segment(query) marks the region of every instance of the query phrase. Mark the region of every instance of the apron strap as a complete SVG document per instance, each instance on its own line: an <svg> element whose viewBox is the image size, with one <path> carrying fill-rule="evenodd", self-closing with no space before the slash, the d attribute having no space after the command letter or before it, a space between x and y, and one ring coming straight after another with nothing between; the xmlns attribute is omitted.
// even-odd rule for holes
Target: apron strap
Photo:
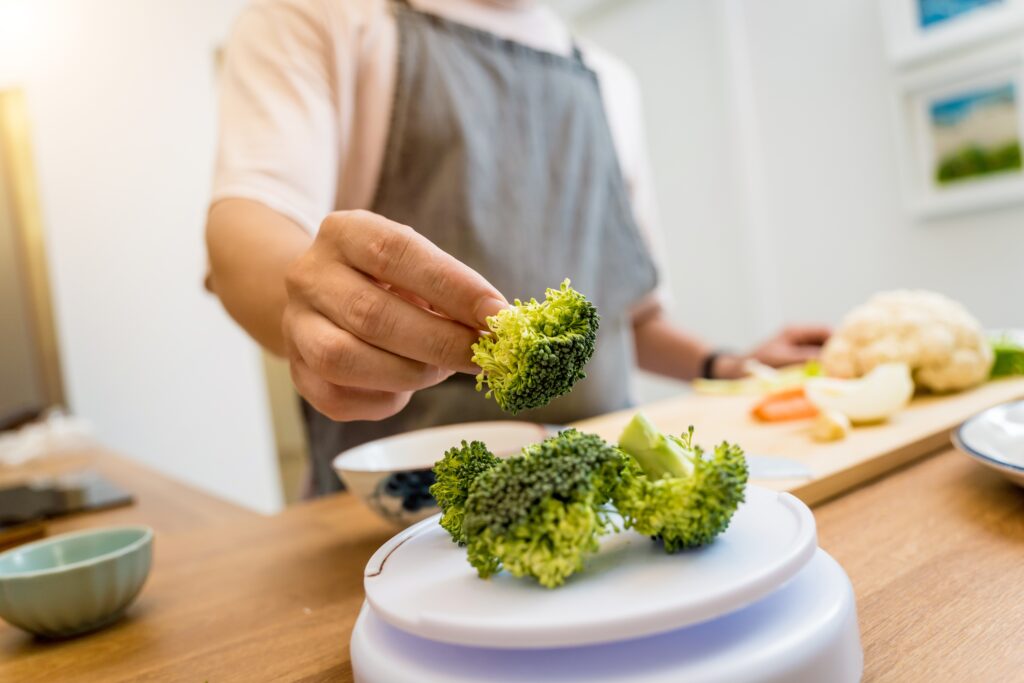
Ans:
<svg viewBox="0 0 1024 683"><path fill-rule="evenodd" d="M571 56L574 62L582 66L585 66L582 53L576 40L575 37L571 37ZM393 3L413 11L417 11L411 4L410 0L392 0Z"/></svg>
<svg viewBox="0 0 1024 683"><path fill-rule="evenodd" d="M576 40L574 36L571 40L572 40L572 56L575 62L576 62L582 66L585 66L582 53Z"/></svg>

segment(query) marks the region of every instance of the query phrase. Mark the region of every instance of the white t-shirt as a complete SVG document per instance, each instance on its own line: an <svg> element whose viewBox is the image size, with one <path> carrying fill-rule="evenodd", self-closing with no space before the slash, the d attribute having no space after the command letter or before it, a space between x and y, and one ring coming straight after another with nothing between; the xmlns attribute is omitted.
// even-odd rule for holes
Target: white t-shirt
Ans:
<svg viewBox="0 0 1024 683"><path fill-rule="evenodd" d="M212 200L243 198L258 201L286 216L313 234L330 211L370 208L384 154L395 84L398 31L387 0L254 0L238 20L226 46L221 88L220 127ZM638 225L657 261L660 239L645 144L637 81L623 64L594 46L582 45L585 63L598 74L609 124ZM544 5L527 0L411 0L411 6L542 50L570 55L573 41L563 21Z"/></svg>

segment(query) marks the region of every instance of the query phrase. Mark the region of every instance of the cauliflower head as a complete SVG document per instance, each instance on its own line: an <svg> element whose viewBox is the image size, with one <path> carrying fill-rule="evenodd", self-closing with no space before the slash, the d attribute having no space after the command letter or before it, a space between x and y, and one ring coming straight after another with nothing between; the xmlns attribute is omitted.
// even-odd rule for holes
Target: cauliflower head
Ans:
<svg viewBox="0 0 1024 683"><path fill-rule="evenodd" d="M937 293L921 290L897 290L877 294L850 312L824 347L821 360L825 373L832 376L850 378L862 376L878 365L889 362L904 362L910 367L916 386L937 392L956 391L980 384L987 379L993 360L992 348L978 321L959 303Z"/></svg>

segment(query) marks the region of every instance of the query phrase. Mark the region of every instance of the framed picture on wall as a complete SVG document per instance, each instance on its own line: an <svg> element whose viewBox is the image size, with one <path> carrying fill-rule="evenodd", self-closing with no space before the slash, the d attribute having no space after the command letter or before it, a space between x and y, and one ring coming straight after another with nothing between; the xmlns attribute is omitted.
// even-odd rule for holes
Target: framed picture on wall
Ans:
<svg viewBox="0 0 1024 683"><path fill-rule="evenodd" d="M919 70L903 78L898 106L903 130L904 179L912 211L923 216L980 210L1024 201L1024 171L1022 167L1021 150L1024 118L1024 44L1007 45Z"/></svg>
<svg viewBox="0 0 1024 683"><path fill-rule="evenodd" d="M943 56L980 43L997 39L1024 27L1024 0L879 0L891 59L901 66Z"/></svg>

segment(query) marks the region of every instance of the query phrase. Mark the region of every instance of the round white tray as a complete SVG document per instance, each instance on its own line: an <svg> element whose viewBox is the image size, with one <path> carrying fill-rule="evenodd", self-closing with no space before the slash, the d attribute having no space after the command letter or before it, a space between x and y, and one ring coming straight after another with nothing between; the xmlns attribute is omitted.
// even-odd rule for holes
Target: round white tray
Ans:
<svg viewBox="0 0 1024 683"><path fill-rule="evenodd" d="M629 532L606 536L600 552L589 560L585 570L557 589L546 589L529 579L518 579L504 573L481 581L465 558L465 549L457 547L433 517L407 529L381 547L367 565L364 581L367 600L381 620L412 635L448 643L499 648L552 648L625 640L676 629L733 612L767 595L798 573L816 550L815 522L808 507L791 495L751 486L747 491L747 502L739 508L728 530L706 548L669 555L648 538Z"/></svg>
<svg viewBox="0 0 1024 683"><path fill-rule="evenodd" d="M356 683L551 683L571 681L593 683L799 683L855 683L862 675L862 658L854 599L849 580L836 562L821 550L814 557L790 582L761 601L713 621L638 640L585 647L539 650L514 650L467 647L434 642L404 633L386 624L365 603L351 638L351 657Z"/></svg>

